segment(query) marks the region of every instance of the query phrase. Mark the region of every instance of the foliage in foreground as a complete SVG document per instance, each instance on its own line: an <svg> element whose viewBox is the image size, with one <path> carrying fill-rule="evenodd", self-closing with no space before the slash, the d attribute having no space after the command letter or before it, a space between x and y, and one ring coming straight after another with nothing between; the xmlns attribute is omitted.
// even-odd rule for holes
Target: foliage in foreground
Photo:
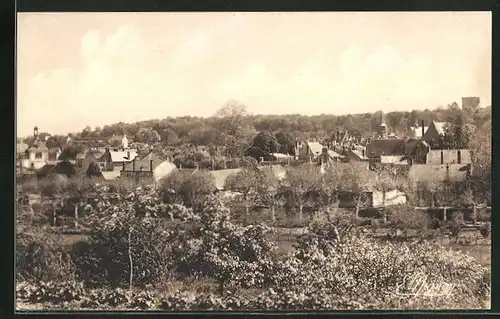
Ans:
<svg viewBox="0 0 500 319"><path fill-rule="evenodd" d="M333 224L311 225L307 233L299 237L296 252L283 256L278 255L273 244L264 235L269 229L262 226L238 226L230 222L228 210L218 197L209 196L204 203L199 227L188 230L170 230L161 222L137 217L132 203L124 203L114 217L101 227L85 249L73 250L74 262L81 278L102 287L112 286L115 290L108 307L138 307L134 300L142 298L148 308L185 309L357 309L362 307L389 308L401 307L404 303L425 298L412 287L410 279L419 278L429 285L445 284L452 288L450 294L433 298L441 301L433 307L442 307L449 304L469 303L475 300L478 308L481 300L487 298L490 272L469 256L429 242L383 242L342 232L336 239ZM139 293L139 297L133 297L134 292L126 292L114 288L132 283L133 287L144 288L159 282L169 285L173 276L180 280L212 278L219 284L219 294L193 294L189 291L154 296L145 292ZM109 291L91 289L81 307L101 308ZM61 289L66 289L60 278L54 278L60 284L52 284L55 288L44 288L41 292L33 293L35 300L64 300L69 298L45 296ZM243 289L258 289L267 291L251 299L238 294ZM19 292L19 297L30 298L30 292Z"/></svg>

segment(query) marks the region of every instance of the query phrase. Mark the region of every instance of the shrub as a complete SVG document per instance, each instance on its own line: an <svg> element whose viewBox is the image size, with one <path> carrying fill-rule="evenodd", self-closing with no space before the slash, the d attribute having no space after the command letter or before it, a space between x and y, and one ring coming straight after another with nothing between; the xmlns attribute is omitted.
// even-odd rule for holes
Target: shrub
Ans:
<svg viewBox="0 0 500 319"><path fill-rule="evenodd" d="M414 210L413 208L406 205L399 205L391 207L387 207L387 220L390 226L402 229L406 228L413 229L427 229L431 223L431 219L428 213L424 212L420 210Z"/></svg>
<svg viewBox="0 0 500 319"><path fill-rule="evenodd" d="M483 238L487 238L490 235L491 231L491 226L488 222L488 224L482 225L479 229L480 232L483 237Z"/></svg>
<svg viewBox="0 0 500 319"><path fill-rule="evenodd" d="M105 224L98 227L87 243L78 243L73 246L72 252L78 272L79 278L90 284L96 284L118 286L128 284L130 277L130 256L132 260L133 285L143 286L168 279L170 275L171 261L169 250L173 232L168 230L164 225L162 220L142 219L130 217L117 217ZM131 241L129 243L129 233ZM129 247L131 255L129 255Z"/></svg>
<svg viewBox="0 0 500 319"><path fill-rule="evenodd" d="M396 243L378 242L367 238L351 237L342 238L340 242L333 242L329 233L324 229L320 230L310 229L316 235L308 234L303 237L315 239L307 241L301 240L302 245L298 246L294 257L288 260L288 264L293 264L294 275L284 289L311 293L321 291L336 295L349 296L350 300L368 300L374 296L386 296L390 298L397 292L410 292L411 287L405 285L411 276L423 275L429 282L446 282L454 285L454 297L464 299L481 295L484 284L483 276L487 269L475 262L474 258L459 252L452 251L445 249L441 246L427 242L415 243Z"/></svg>
<svg viewBox="0 0 500 319"><path fill-rule="evenodd" d="M42 228L38 227L30 227L17 232L16 239L16 268L17 278L21 280L34 281L69 280L73 278L75 270L70 256L65 250L61 243L59 236L49 233Z"/></svg>

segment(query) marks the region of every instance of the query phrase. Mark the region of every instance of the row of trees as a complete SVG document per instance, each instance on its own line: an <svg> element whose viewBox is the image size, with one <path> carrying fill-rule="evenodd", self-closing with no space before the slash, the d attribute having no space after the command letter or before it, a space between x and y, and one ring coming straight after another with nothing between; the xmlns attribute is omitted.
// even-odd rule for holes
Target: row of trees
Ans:
<svg viewBox="0 0 500 319"><path fill-rule="evenodd" d="M348 130L350 134L355 136L374 131L380 122L381 112L339 116L331 115L306 116L300 115L250 115L243 104L236 101L229 101L211 118L190 117L168 118L161 120L152 120L127 124L120 123L93 128L87 127L81 132L74 134L74 137L101 137L110 139L114 136L125 134L136 141L150 144L179 145L188 143L195 145L231 145L232 149L227 151L233 155L238 150L242 153L247 149L257 132L282 132L279 134L290 134L292 139L308 137L322 139L330 137L337 130ZM427 123L433 120L438 121L452 121L458 117L465 123L470 123L479 127L491 119L491 107L478 109L473 112L462 110L455 103L432 110L404 112L391 112L384 115L386 122L391 130L400 133L406 132L414 124L423 120ZM62 136L54 136L47 142L59 146L64 145L66 137ZM285 149L281 151L286 153L288 144L281 142L289 139L276 136L279 142ZM120 144L118 138L115 143Z"/></svg>
<svg viewBox="0 0 500 319"><path fill-rule="evenodd" d="M280 254L276 249L277 244L266 235L273 230L263 226L242 226L231 222L229 210L219 198L209 195L201 204L202 215L198 225L190 228L171 227L160 219L138 218L130 201L121 201L112 217L99 225L88 241L78 243L65 250L58 241L21 232L17 234L17 278L40 285L41 289L34 288L35 293L24 291L23 296L37 300L74 301L83 300L86 306L98 307L105 303L113 307L121 306L133 297L141 298L134 289L162 291L166 283L171 284L174 280L193 281L197 283L215 281L217 289L210 285L208 295L198 299L199 291L187 291L185 295L165 296L161 307L171 309L205 309L213 307L215 298L237 298L233 303L227 299L215 308L252 309L318 309L373 307L380 308L395 307L415 300L415 289L406 279L424 276L431 283L450 283L457 295L452 299L462 306L462 302L486 298L490 281L490 272L468 256L427 242L402 243L380 242L345 231L338 232L333 224L311 225L307 233L298 237L294 252ZM253 302L244 298L244 289L258 291ZM71 283L76 279L86 284L77 289L72 285L64 287L65 280ZM113 290L116 294L88 292L96 287ZM40 283L55 280L57 284L52 286ZM152 302L146 308L156 303L150 296L142 296ZM123 288L128 288L128 296L123 293Z"/></svg>
<svg viewBox="0 0 500 319"><path fill-rule="evenodd" d="M279 179L269 170L259 170L254 167L246 168L226 178L225 189L237 192L242 194L242 199L237 202L245 208L247 215L254 206L269 207L272 219L275 220L276 208L284 205L286 211L291 215L303 221L305 209L325 211L329 217L331 210L339 207L341 198L346 198L347 203L356 209L355 217L367 203L366 192L377 191L385 191L397 189L405 192L410 204L418 206L456 206L463 205L467 206L488 201L475 184L475 180L464 183L447 182L443 183L429 182L411 185L405 176L396 178L384 172L375 173L350 164L340 164L326 169L323 173L315 166L307 164L297 167L290 167L286 169L286 175L285 179ZM215 190L215 185L212 175L205 171L201 170L195 172L179 171L175 172L163 180L161 187L165 201L171 203L181 203L194 207Z"/></svg>

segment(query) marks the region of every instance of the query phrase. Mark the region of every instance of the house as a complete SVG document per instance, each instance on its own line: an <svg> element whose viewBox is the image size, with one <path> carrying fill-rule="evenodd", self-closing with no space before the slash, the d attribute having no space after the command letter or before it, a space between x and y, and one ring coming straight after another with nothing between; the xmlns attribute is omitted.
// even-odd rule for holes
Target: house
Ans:
<svg viewBox="0 0 500 319"><path fill-rule="evenodd" d="M104 152L100 157L96 158L96 161L102 171L113 171L116 169L122 170L124 164L131 163L138 155L136 150L129 149L123 150L115 149L111 150L107 147Z"/></svg>
<svg viewBox="0 0 500 319"><path fill-rule="evenodd" d="M459 150L451 149L443 149L441 150L429 150L426 157L426 164L467 164L472 163L471 154L468 149L457 149Z"/></svg>
<svg viewBox="0 0 500 319"><path fill-rule="evenodd" d="M413 139L408 141L407 140L406 149L406 159L409 165L416 164L427 164L427 155L430 150L430 145L426 142L420 139Z"/></svg>
<svg viewBox="0 0 500 319"><path fill-rule="evenodd" d="M153 174L155 182L159 181L163 178L167 176L172 172L177 169L175 165L170 161L164 161L154 168Z"/></svg>
<svg viewBox="0 0 500 319"><path fill-rule="evenodd" d="M105 180L109 181L111 180L115 180L121 177L121 170L117 167L116 166L113 170L105 171L101 171L101 177Z"/></svg>
<svg viewBox="0 0 500 319"><path fill-rule="evenodd" d="M383 155L388 156L402 156L406 155L406 140L402 139L373 139L366 147L366 156L370 158L379 158Z"/></svg>
<svg viewBox="0 0 500 319"><path fill-rule="evenodd" d="M429 126L422 138L425 141L431 145L431 147L435 148L438 146L443 144L446 126L450 124L444 122L440 122L432 121L429 125Z"/></svg>
<svg viewBox="0 0 500 319"><path fill-rule="evenodd" d="M293 156L289 155L290 154L277 153L274 153L270 154L274 157L274 161L282 161L289 160L293 159Z"/></svg>
<svg viewBox="0 0 500 319"><path fill-rule="evenodd" d="M370 159L369 158L366 154L366 147L360 146L355 146L351 147L344 147L343 149L343 153L345 154L344 158L340 158L346 161L350 160L359 161L367 161Z"/></svg>
<svg viewBox="0 0 500 319"><path fill-rule="evenodd" d="M57 164L57 160L62 151L58 148L53 148L49 149L44 141L40 137L38 133L38 127L34 127L34 136L35 140L33 142L26 150L23 156L18 157L21 161L21 168L24 169L37 170L41 169L44 165L53 165Z"/></svg>
<svg viewBox="0 0 500 319"><path fill-rule="evenodd" d="M382 155L380 158L380 163L383 164L402 165L408 165L408 161L404 155L403 156L399 155Z"/></svg>
<svg viewBox="0 0 500 319"><path fill-rule="evenodd" d="M121 175L122 177L142 179L144 178L149 179L155 179L155 171L157 167L166 161L161 159L155 155L151 152L139 160L133 159L132 162L127 163L123 162L122 165ZM172 164L175 168L175 165L171 163Z"/></svg>
<svg viewBox="0 0 500 319"><path fill-rule="evenodd" d="M301 142L297 143L298 153L298 159L300 160L315 161L319 159L323 151L323 145L318 142L312 141L309 141L305 142Z"/></svg>
<svg viewBox="0 0 500 319"><path fill-rule="evenodd" d="M435 182L440 183L444 181L453 181L458 182L467 180L471 174L472 168L471 164L415 164L410 167L408 175L410 181L418 183L419 182Z"/></svg>
<svg viewBox="0 0 500 319"><path fill-rule="evenodd" d="M330 150L325 147L324 147L322 151L321 162L322 165L325 164L327 165L334 161L340 161L341 159L345 157L345 156L339 154L333 150Z"/></svg>
<svg viewBox="0 0 500 319"><path fill-rule="evenodd" d="M397 205L405 204L407 200L405 193L394 189L395 190L381 191L366 191L362 193L361 197L360 208L366 209L367 208L380 208ZM343 192L339 194L339 208L355 208L357 204L356 194L349 192Z"/></svg>
<svg viewBox="0 0 500 319"><path fill-rule="evenodd" d="M417 123L416 125L411 127L408 136L409 134L409 138L414 139L420 139L424 136L426 131L428 130L428 126L424 126L424 125L419 126Z"/></svg>
<svg viewBox="0 0 500 319"><path fill-rule="evenodd" d="M106 150L102 149L89 149L76 155L76 162L75 166L77 169L80 168L86 170L90 164L91 163L97 163L96 159L102 157Z"/></svg>

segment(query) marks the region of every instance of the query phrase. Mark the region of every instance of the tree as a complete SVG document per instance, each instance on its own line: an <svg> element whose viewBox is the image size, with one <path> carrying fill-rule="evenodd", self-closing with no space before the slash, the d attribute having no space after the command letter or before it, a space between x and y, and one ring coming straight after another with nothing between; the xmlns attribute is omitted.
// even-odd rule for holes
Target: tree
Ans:
<svg viewBox="0 0 500 319"><path fill-rule="evenodd" d="M185 240L178 251L179 255L190 262L182 267L184 272L188 269L192 269L196 273L213 278L218 282L220 296L224 295L226 285L232 282L242 283L249 286L262 285L265 277L267 268L275 262L275 245L265 237L270 230L268 227L251 225L246 227L233 224L229 221L230 217L230 211L223 203L221 199L212 195L203 202L201 220L203 227L190 238L186 236ZM191 244L193 238L199 243L195 249Z"/></svg>
<svg viewBox="0 0 500 319"><path fill-rule="evenodd" d="M89 137L91 133L92 130L90 126L86 126L82 131L81 133L81 137Z"/></svg>
<svg viewBox="0 0 500 319"><path fill-rule="evenodd" d="M281 153L294 155L295 144L295 141L291 134L286 132L278 131L275 135L277 142L280 146L279 151Z"/></svg>
<svg viewBox="0 0 500 319"><path fill-rule="evenodd" d="M221 133L221 140L226 147L226 155L233 157L237 157L241 155L243 151L247 149L253 137L254 128L250 128L245 121L248 114L244 105L235 101L229 101L220 109L215 114L216 121L215 123L219 132Z"/></svg>
<svg viewBox="0 0 500 319"><path fill-rule="evenodd" d="M341 170L345 167L341 164L342 165L333 165L327 168L320 178L321 185L320 188L320 193L326 207L328 218L330 218L330 209L336 202L338 207L338 192L342 183L342 177Z"/></svg>
<svg viewBox="0 0 500 319"><path fill-rule="evenodd" d="M471 181L476 197L482 201L486 202L490 202L491 198L491 153L491 119L481 127L477 129L471 144L471 152L473 168L471 176Z"/></svg>
<svg viewBox="0 0 500 319"><path fill-rule="evenodd" d="M159 142L160 142L161 138L159 134L154 130L150 128L140 128L136 134L135 137L137 141L151 145L153 145Z"/></svg>
<svg viewBox="0 0 500 319"><path fill-rule="evenodd" d="M46 144L49 149L52 148L62 148L66 145L67 137L60 135L53 135L55 136L51 136L47 139Z"/></svg>
<svg viewBox="0 0 500 319"><path fill-rule="evenodd" d="M271 206L272 221L275 222L276 220L276 213L275 213L277 201L277 196L280 189L281 184L279 179L269 170L264 170L257 175L258 179L257 196L262 202Z"/></svg>
<svg viewBox="0 0 500 319"><path fill-rule="evenodd" d="M86 173L87 177L91 178L92 177L97 177L101 175L101 172L99 167L97 163L91 162L93 163L90 163L88 168L87 169Z"/></svg>
<svg viewBox="0 0 500 319"><path fill-rule="evenodd" d="M455 149L470 149L472 145L475 132L475 125L467 123L466 119L461 112L456 114L451 117L449 125L445 127L445 139L448 145L445 146Z"/></svg>
<svg viewBox="0 0 500 319"><path fill-rule="evenodd" d="M66 160L60 162L58 162L55 167L55 172L58 174L62 174L69 178L74 176L76 173L75 169L73 164Z"/></svg>
<svg viewBox="0 0 500 319"><path fill-rule="evenodd" d="M196 171L192 172L188 171L174 171L161 181L160 192L165 202L177 202L180 198L186 206L195 207L202 202L205 197L210 194L213 193L216 188L214 179L207 171Z"/></svg>
<svg viewBox="0 0 500 319"><path fill-rule="evenodd" d="M291 168L287 170L286 177L283 186L284 190L289 194L289 200L292 198L298 202L298 214L299 220L303 221L303 209L304 205L309 198L311 192L317 191L318 181L320 176L319 170L311 165L307 164L297 167Z"/></svg>
<svg viewBox="0 0 500 319"><path fill-rule="evenodd" d="M117 135L113 135L108 141L109 145L112 147L120 147L122 144L122 139L121 137Z"/></svg>
<svg viewBox="0 0 500 319"><path fill-rule="evenodd" d="M246 215L248 217L249 210L250 204L254 197L250 198L251 195L254 195L259 187L259 179L258 172L254 169L244 169L229 176L226 181L224 188L229 189L233 191L242 193L245 205Z"/></svg>
<svg viewBox="0 0 500 319"><path fill-rule="evenodd" d="M248 155L255 158L259 159L263 155L268 155L264 157L268 157L270 153L275 153L279 150L280 146L277 140L271 133L265 132L260 132L254 138L251 146L248 151Z"/></svg>
<svg viewBox="0 0 500 319"><path fill-rule="evenodd" d="M363 167L359 167L355 165L341 165L340 175L339 178L342 182L340 185L341 191L351 194L355 202L355 217L358 218L360 209L363 205L366 199L365 194L366 191L374 191L374 181L370 175L370 171Z"/></svg>
<svg viewBox="0 0 500 319"><path fill-rule="evenodd" d="M81 146L75 146L71 145L64 148L62 150L61 154L60 154L58 159L63 161L68 160L75 160L77 154L83 151L83 147Z"/></svg>

